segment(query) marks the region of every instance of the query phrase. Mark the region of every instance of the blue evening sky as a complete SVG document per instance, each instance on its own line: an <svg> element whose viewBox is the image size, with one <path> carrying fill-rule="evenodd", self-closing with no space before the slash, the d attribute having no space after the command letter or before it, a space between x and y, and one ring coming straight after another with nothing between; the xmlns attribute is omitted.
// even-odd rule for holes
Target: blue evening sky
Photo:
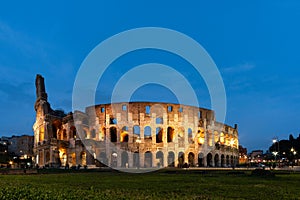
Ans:
<svg viewBox="0 0 300 200"><path fill-rule="evenodd" d="M0 127L0 136L7 135L32 134L32 128L35 118L34 106L35 98L34 80L37 73L41 74L45 77L46 87L50 102L53 108L60 108L68 112L72 110L72 90L76 74L83 60L92 49L102 41L115 34L132 28L152 26L170 28L181 32L193 38L203 46L213 59L220 70L226 88L227 100L227 115L226 122L230 125L237 123L239 127L240 143L250 150L259 149L266 150L276 135L280 139L288 138L289 133L297 137L300 131L299 123L300 119L300 57L299 53L300 39L300 1L294 0L221 1L135 1L106 1L107 3L92 1L85 2L61 1L52 2L36 1L2 2L0 6L0 111L1 118ZM182 62L177 57L165 52L145 51L123 57L116 61L116 65L130 66L150 62L165 62L170 65ZM139 100L172 99L172 94L168 90L157 85L147 85L137 90L132 99ZM210 107L210 101L205 84L200 81L197 87L198 95L204 107ZM105 102L109 94L109 89L100 93L97 102ZM191 71L182 70L186 76L193 76ZM116 77L121 76L116 72ZM106 88L112 87L108 84Z"/></svg>

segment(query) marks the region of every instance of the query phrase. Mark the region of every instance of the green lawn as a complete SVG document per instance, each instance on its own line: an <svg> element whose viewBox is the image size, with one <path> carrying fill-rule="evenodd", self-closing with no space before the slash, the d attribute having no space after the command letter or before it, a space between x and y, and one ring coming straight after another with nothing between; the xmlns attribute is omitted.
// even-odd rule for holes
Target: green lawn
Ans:
<svg viewBox="0 0 300 200"><path fill-rule="evenodd" d="M217 172L211 171L203 173L186 171L166 171L146 174L133 174L113 172L98 172L45 174L27 175L0 175L0 199L167 199L171 200L176 199L271 199L275 200L280 199L300 199L300 174L293 173L289 174L276 174L276 176L267 178L250 176L250 171L245 174L228 174L228 172Z"/></svg>

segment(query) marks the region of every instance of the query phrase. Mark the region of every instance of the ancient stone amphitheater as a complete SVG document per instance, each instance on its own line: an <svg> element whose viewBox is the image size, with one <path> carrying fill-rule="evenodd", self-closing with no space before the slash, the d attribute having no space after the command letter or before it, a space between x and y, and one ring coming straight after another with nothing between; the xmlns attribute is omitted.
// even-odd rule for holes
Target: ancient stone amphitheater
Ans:
<svg viewBox="0 0 300 200"><path fill-rule="evenodd" d="M77 111L73 113L65 114L59 111L52 110L47 100L43 78L38 74L36 82L37 92L37 100L35 106L37 117L34 126L36 163L40 166L66 166L85 165L108 166L116 168L147 168L196 166L203 167L209 166L224 167L232 166L238 164L238 137L237 124L233 127L217 122L213 110L184 105L168 103L142 102L129 102L97 105L86 108L85 112Z"/></svg>

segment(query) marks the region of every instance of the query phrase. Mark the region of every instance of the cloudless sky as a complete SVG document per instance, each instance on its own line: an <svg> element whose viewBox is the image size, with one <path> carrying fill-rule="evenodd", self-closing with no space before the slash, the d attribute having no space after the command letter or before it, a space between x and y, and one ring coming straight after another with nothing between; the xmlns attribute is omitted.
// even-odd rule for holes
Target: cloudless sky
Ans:
<svg viewBox="0 0 300 200"><path fill-rule="evenodd" d="M297 137L299 133L300 105L300 57L299 53L300 39L300 1L295 0L217 1L133 1L90 1L86 2L58 1L45 2L37 1L1 2L0 10L0 136L8 135L32 134L32 128L35 118L34 106L35 98L35 90L34 83L36 74L42 74L45 78L47 91L52 108L60 108L68 112L72 110L72 90L77 71L84 59L91 50L102 41L115 34L132 28L153 26L173 29L181 32L193 38L203 46L213 59L220 71L224 81L227 97L227 115L226 122L230 125L238 124L240 143L250 150L259 149L265 150L271 145L273 136L281 139L288 138L290 133ZM210 106L205 85L199 83L199 95L204 108ZM132 55L119 61L124 64L133 63L128 61L136 59L142 63L147 61L147 51L143 54L145 61L141 59L138 51L136 55ZM160 90L158 85L142 87L137 91L134 98L139 99L145 99L143 90ZM174 63L177 58L170 55L160 55L163 59ZM100 95L100 101L106 98L105 93ZM169 95L169 90L164 92Z"/></svg>

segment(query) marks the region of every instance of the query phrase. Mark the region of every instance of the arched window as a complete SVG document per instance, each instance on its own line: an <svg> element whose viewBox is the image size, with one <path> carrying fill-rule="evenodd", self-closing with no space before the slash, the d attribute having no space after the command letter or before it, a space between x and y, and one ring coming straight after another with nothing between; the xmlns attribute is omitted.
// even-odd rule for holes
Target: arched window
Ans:
<svg viewBox="0 0 300 200"><path fill-rule="evenodd" d="M140 136L140 127L136 125L136 126L133 127L133 134L139 136Z"/></svg>
<svg viewBox="0 0 300 200"><path fill-rule="evenodd" d="M151 137L151 127L150 126L146 126L144 129L144 136L147 137Z"/></svg>
<svg viewBox="0 0 300 200"><path fill-rule="evenodd" d="M116 127L111 127L110 130L110 136L111 142L117 142L117 131Z"/></svg>
<svg viewBox="0 0 300 200"><path fill-rule="evenodd" d="M157 119L156 117L156 124L163 124L163 118L162 117L158 117Z"/></svg>
<svg viewBox="0 0 300 200"><path fill-rule="evenodd" d="M172 127L168 127L167 132L167 140L168 144L169 142L173 142L174 138L174 129Z"/></svg>
<svg viewBox="0 0 300 200"><path fill-rule="evenodd" d="M128 142L129 137L128 136L128 127L126 126L125 125L122 129L121 136L120 134L121 138L120 136L120 142Z"/></svg>
<svg viewBox="0 0 300 200"><path fill-rule="evenodd" d="M194 142L192 130L190 127L188 130L188 140L190 144Z"/></svg>
<svg viewBox="0 0 300 200"><path fill-rule="evenodd" d="M163 141L163 129L159 127L157 127L156 130L156 143L162 143Z"/></svg>

